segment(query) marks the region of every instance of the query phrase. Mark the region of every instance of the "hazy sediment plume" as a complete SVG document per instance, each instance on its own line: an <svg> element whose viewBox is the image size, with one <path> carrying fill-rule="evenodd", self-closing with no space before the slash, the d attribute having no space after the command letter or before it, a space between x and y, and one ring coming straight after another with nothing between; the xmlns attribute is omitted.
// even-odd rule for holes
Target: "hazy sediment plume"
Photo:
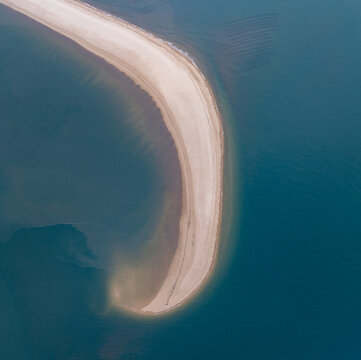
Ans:
<svg viewBox="0 0 361 360"><path fill-rule="evenodd" d="M149 282L151 277L147 278L144 273L130 270L128 274L122 268L123 276L116 271L110 282L110 294L111 302L114 306L125 307L144 314L157 314L167 312L177 307L192 296L203 285L213 266L217 250L221 217L223 161L223 134L221 121L213 95L207 81L190 59L171 45L134 26L109 16L81 3L68 0L0 0L0 2L17 10L75 41L85 48L101 57L127 75L151 95L161 112L164 121L175 143L182 173L182 206L179 223L177 247L164 280L155 294L147 294L145 303L139 300L142 296L128 296L128 289L141 288L142 282ZM145 251L144 256L140 257L140 262L147 261L152 258L151 252ZM161 211L166 215L166 200ZM167 221L167 217L161 217L163 221Z"/></svg>
<svg viewBox="0 0 361 360"><path fill-rule="evenodd" d="M151 195L145 200L143 206L152 208L152 214L148 214L149 220L139 228L133 230L131 235L109 229L99 225L87 223L73 225L87 235L88 240L97 257L91 264L103 268L112 273L108 286L109 290L110 305L114 305L127 309L140 309L148 303L159 290L164 280L176 250L179 233L179 220L181 212L182 196L181 171L176 149L170 133L164 123L159 109L149 94L136 85L124 74L115 69L109 68L114 81L121 82L123 91L122 96L126 99L130 115L124 119L130 132L134 133L139 149L150 156L157 175L158 183ZM125 222L132 223L139 215L132 213Z"/></svg>

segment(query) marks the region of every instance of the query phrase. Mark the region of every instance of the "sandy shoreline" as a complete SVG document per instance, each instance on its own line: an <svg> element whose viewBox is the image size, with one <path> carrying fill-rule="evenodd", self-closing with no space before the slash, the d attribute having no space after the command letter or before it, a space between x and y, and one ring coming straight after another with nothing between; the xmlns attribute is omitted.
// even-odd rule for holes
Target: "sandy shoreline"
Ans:
<svg viewBox="0 0 361 360"><path fill-rule="evenodd" d="M190 59L178 51L170 44L124 21L103 13L88 5L70 0L0 0L0 2L26 15L73 40L91 52L101 57L127 75L151 95L160 110L177 148L182 174L183 203L179 229L179 239L177 249L168 273L162 286L151 302L142 308L132 310L145 314L160 314L178 307L188 299L202 286L212 270L217 252L222 212L223 160L223 132L221 119L210 87L203 75ZM121 307L121 289L114 282L110 291L112 304Z"/></svg>

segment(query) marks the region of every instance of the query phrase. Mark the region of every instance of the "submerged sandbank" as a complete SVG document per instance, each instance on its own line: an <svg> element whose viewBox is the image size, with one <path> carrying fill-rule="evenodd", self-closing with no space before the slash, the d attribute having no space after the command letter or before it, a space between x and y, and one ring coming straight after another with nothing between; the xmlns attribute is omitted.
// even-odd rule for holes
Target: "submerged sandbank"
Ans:
<svg viewBox="0 0 361 360"><path fill-rule="evenodd" d="M164 282L152 300L144 307L131 309L144 314L157 314L169 311L177 307L192 296L202 285L211 271L217 251L222 211L223 145L223 133L221 119L209 85L199 70L189 58L169 44L146 32L121 20L103 13L85 4L71 0L0 0L0 2L26 15L73 40L93 53L101 57L127 75L150 94L161 111L165 123L176 145L182 174L182 208L179 226L179 238L175 254ZM112 305L122 307L122 288L116 281L112 281L110 290Z"/></svg>

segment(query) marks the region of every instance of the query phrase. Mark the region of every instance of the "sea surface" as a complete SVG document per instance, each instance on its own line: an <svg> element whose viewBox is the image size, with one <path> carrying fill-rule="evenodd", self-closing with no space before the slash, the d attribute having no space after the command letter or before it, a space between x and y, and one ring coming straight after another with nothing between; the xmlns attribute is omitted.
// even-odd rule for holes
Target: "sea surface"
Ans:
<svg viewBox="0 0 361 360"><path fill-rule="evenodd" d="M248 360L357 360L361 358L361 40L361 2L354 0L337 1L215 0L88 0L94 5L149 30L190 54L212 84L224 122L226 146L224 227L221 238L219 259L213 276L201 293L185 307L170 315L149 319L111 310L108 305L109 279L114 271L131 276L148 261L145 272L158 263L166 267L166 259L174 250L174 239L163 241L165 232L172 233L172 220L179 210L179 171L173 146L150 99L127 78L67 40L0 5L0 360L7 360L233 359Z"/></svg>

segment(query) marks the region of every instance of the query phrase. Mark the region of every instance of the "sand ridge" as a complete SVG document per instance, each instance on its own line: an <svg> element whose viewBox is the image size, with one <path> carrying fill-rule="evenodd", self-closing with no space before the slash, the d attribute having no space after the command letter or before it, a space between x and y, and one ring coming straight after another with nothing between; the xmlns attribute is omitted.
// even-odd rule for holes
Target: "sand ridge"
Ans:
<svg viewBox="0 0 361 360"><path fill-rule="evenodd" d="M160 289L151 302L142 308L132 310L149 315L160 314L175 309L191 297L205 282L212 270L217 253L222 213L223 157L223 134L222 123L212 91L205 78L191 59L168 43L141 29L113 16L101 12L89 5L72 0L0 0L0 2L26 15L73 40L91 52L101 57L127 75L151 95L161 112L166 125L171 134L177 149L182 175L183 204L179 227L179 239L176 252L167 275ZM114 284L110 292L112 304L121 306L120 299L121 289Z"/></svg>

